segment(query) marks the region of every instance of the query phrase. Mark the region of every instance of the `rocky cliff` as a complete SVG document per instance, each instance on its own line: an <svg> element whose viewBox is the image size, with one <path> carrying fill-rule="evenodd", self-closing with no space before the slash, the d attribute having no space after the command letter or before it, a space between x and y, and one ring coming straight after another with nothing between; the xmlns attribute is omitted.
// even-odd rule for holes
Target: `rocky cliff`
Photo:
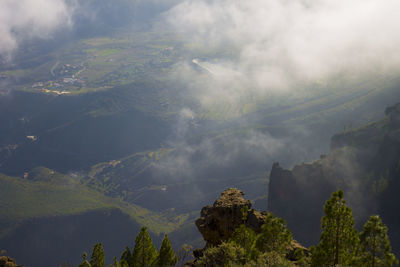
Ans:
<svg viewBox="0 0 400 267"><path fill-rule="evenodd" d="M202 209L200 218L195 222L198 229L206 242L206 247L218 245L224 241L228 240L231 236L235 229L244 223L248 227L252 229L256 232L260 232L262 224L264 223L266 218L265 213L261 213L256 210L251 208L251 201L243 198L244 194L242 191L234 188L230 188L221 193L221 196L214 202L213 206L207 206ZM242 210L244 207L247 211L246 219L244 222Z"/></svg>
<svg viewBox="0 0 400 267"><path fill-rule="evenodd" d="M311 163L296 165L290 170L284 169L277 163L273 164L270 176L268 203L268 210L285 219L295 238L307 245L316 244L320 233L320 220L323 213L323 206L333 190L343 189L349 204L352 208L358 225L363 224L368 216L377 213L383 217L385 223L389 226L393 246L396 250L400 248L400 218L393 203L399 203L400 178L400 103L386 109L385 118L379 121L357 129L350 129L332 137L330 153Z"/></svg>
<svg viewBox="0 0 400 267"><path fill-rule="evenodd" d="M250 200L243 199L244 194L242 191L235 188L230 188L221 193L221 196L214 202L213 206L206 206L201 211L201 217L195 222L198 229L206 242L206 249L210 247L217 246L231 237L236 228L243 224L252 229L257 233L261 233L261 226L266 222L268 213L267 211L260 212L251 208L252 205ZM301 249L307 256L309 251L294 239L287 248L287 259L295 261L295 251ZM197 259L202 256L202 249L194 251L194 255ZM187 264L187 266L192 266L193 262Z"/></svg>

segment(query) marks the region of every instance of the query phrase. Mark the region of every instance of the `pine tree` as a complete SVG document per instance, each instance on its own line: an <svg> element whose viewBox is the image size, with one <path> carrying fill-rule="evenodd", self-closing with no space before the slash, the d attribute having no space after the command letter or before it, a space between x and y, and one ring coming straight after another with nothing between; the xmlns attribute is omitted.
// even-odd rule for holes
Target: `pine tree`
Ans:
<svg viewBox="0 0 400 267"><path fill-rule="evenodd" d="M124 262L127 266L132 267L134 266L133 258L129 247L127 246L125 250L123 252L120 258L121 263Z"/></svg>
<svg viewBox="0 0 400 267"><path fill-rule="evenodd" d="M162 267L175 266L175 265L177 261L177 257L174 252L173 250L170 242L167 235L165 235L163 240L154 265L158 267Z"/></svg>
<svg viewBox="0 0 400 267"><path fill-rule="evenodd" d="M123 261L120 261L119 265L120 263L120 267L131 267L125 260L121 260Z"/></svg>
<svg viewBox="0 0 400 267"><path fill-rule="evenodd" d="M394 264L398 264L398 260L392 252L390 243L387 232L387 227L382 221L379 216L375 215L370 217L368 221L363 225L363 230L360 234L361 254L361 261L363 266L370 267L393 266Z"/></svg>
<svg viewBox="0 0 400 267"><path fill-rule="evenodd" d="M119 263L116 256L115 258L114 256L113 261L113 262L110 267L121 267L120 261Z"/></svg>
<svg viewBox="0 0 400 267"><path fill-rule="evenodd" d="M151 266L151 265L154 261L156 257L157 251L153 244L146 227L142 227L135 241L135 247L134 247L132 256L133 260L134 266L146 267Z"/></svg>
<svg viewBox="0 0 400 267"><path fill-rule="evenodd" d="M92 252L90 263L92 267L105 267L105 262L104 251L101 243L99 243L95 245Z"/></svg>
<svg viewBox="0 0 400 267"><path fill-rule="evenodd" d="M83 262L78 266L81 267L92 267L90 263L86 260L87 256L87 255L86 251L82 256Z"/></svg>
<svg viewBox="0 0 400 267"><path fill-rule="evenodd" d="M312 266L335 266L339 265L344 266L352 266L355 259L359 242L357 231L353 228L355 224L351 209L346 205L346 201L342 198L344 197L343 191L340 190L336 192L333 192L331 197L324 206L325 216L322 217L321 224L322 232L320 238L320 242L317 246L312 248Z"/></svg>
<svg viewBox="0 0 400 267"><path fill-rule="evenodd" d="M234 243L238 245L244 249L248 258L249 259L250 259L255 257L257 253L255 253L254 248L255 243L256 239L256 233L251 229L242 224L241 226L236 229L229 240L229 241Z"/></svg>
<svg viewBox="0 0 400 267"><path fill-rule="evenodd" d="M292 240L292 236L290 232L286 226L286 223L284 219L276 217L270 213L267 216L266 221L261 228L261 233L257 237L256 244L255 242L255 246L261 253L267 252L271 252L273 251L281 254L286 252L286 247L290 244Z"/></svg>

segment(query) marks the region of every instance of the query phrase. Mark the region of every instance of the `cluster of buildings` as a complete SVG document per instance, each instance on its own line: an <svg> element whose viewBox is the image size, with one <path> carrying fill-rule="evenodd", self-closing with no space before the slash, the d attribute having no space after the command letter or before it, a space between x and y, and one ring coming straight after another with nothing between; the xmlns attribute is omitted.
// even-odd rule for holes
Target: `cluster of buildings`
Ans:
<svg viewBox="0 0 400 267"><path fill-rule="evenodd" d="M35 82L31 87L39 90L46 93L66 94L71 93L67 90L71 90L71 86L80 88L85 86L85 81L76 77L76 73L78 73L82 70L83 66L80 65L76 66L68 64L64 64L61 68L59 72L58 79L45 82Z"/></svg>

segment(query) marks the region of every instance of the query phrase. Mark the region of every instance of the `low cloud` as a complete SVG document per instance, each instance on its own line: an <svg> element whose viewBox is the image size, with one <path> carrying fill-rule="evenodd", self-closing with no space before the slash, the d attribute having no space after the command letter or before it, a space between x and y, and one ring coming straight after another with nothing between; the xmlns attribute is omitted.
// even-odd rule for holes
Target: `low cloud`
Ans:
<svg viewBox="0 0 400 267"><path fill-rule="evenodd" d="M199 182L203 179L209 178L212 175L224 174L236 171L236 175L241 175L245 176L255 165L259 168L252 171L257 171L264 170L270 166L266 166L267 162L281 153L284 146L284 143L268 134L260 131L253 130L242 134L237 135L231 134L222 138L205 138L198 143L181 143L175 147L175 151L155 164L155 172L161 177L168 177L173 180L178 181L195 181Z"/></svg>
<svg viewBox="0 0 400 267"><path fill-rule="evenodd" d="M21 41L32 38L49 38L54 30L64 27L69 27L71 24L71 14L73 9L63 0L17 0L3 0L1 4L0 15L0 56L6 59L10 59L12 53L18 46Z"/></svg>
<svg viewBox="0 0 400 267"><path fill-rule="evenodd" d="M241 164L259 166L264 170L266 162L271 159L282 153L289 141L283 138L279 139L271 136L267 130L250 129L246 129L234 131L229 131L216 136L204 136L194 142L188 138L196 127L202 127L196 125L194 113L188 107L181 110L175 129L175 131L169 142L169 146L176 149L154 165L156 172L162 174L161 177L170 177L178 180L182 179L192 181L197 179L206 177L214 171L218 171L235 168L234 166L239 168ZM249 171L242 168L246 173Z"/></svg>
<svg viewBox="0 0 400 267"><path fill-rule="evenodd" d="M400 55L397 50L400 45L400 2L396 0L356 0L352 1L342 0L335 1L325 0L298 0L294 1L278 0L254 0L248 1L226 0L203 1L197 0L186 0L176 6L164 15L174 29L184 34L188 42L199 45L205 49L222 51L220 58L197 60L212 78L197 87L204 90L202 96L206 98L200 100L206 103L212 99L231 99L235 101L244 97L248 92L261 94L282 93L295 93L302 88L310 88L309 84L320 83L325 84L334 79L345 79L356 81L366 78L372 79L380 76L398 72L400 68ZM196 75L186 72L192 86ZM204 81L204 77L199 77Z"/></svg>

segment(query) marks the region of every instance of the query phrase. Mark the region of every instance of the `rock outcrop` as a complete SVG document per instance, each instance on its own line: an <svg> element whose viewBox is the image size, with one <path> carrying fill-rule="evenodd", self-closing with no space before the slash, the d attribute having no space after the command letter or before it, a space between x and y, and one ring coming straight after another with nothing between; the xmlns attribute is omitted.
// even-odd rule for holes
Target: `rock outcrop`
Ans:
<svg viewBox="0 0 400 267"><path fill-rule="evenodd" d="M25 267L21 265L17 265L16 263L16 260L12 258L5 256L0 256L0 267Z"/></svg>
<svg viewBox="0 0 400 267"><path fill-rule="evenodd" d="M264 211L260 212L251 208L252 206L251 201L243 198L244 194L242 191L235 188L230 188L221 193L221 196L214 202L213 206L206 206L201 211L201 217L196 220L196 225L201 233L206 243L205 249L213 246L217 246L231 237L236 228L243 224L255 231L257 233L261 233L261 226L266 222L268 213ZM296 261L296 251L300 249L305 255L309 256L309 250L296 241L294 239L287 248L286 258L294 262ZM204 249L199 249L192 251L195 259L185 264L185 266L193 266L197 259L203 256Z"/></svg>
<svg viewBox="0 0 400 267"><path fill-rule="evenodd" d="M218 245L224 241L229 239L235 229L244 223L248 227L252 229L256 232L260 232L262 224L265 222L266 218L265 214L259 212L251 208L251 201L243 198L244 194L242 191L234 188L230 188L221 193L221 196L214 202L213 206L206 206L201 211L201 217L196 220L196 225L206 242L206 247ZM246 219L244 222L243 218L243 208L247 209Z"/></svg>

